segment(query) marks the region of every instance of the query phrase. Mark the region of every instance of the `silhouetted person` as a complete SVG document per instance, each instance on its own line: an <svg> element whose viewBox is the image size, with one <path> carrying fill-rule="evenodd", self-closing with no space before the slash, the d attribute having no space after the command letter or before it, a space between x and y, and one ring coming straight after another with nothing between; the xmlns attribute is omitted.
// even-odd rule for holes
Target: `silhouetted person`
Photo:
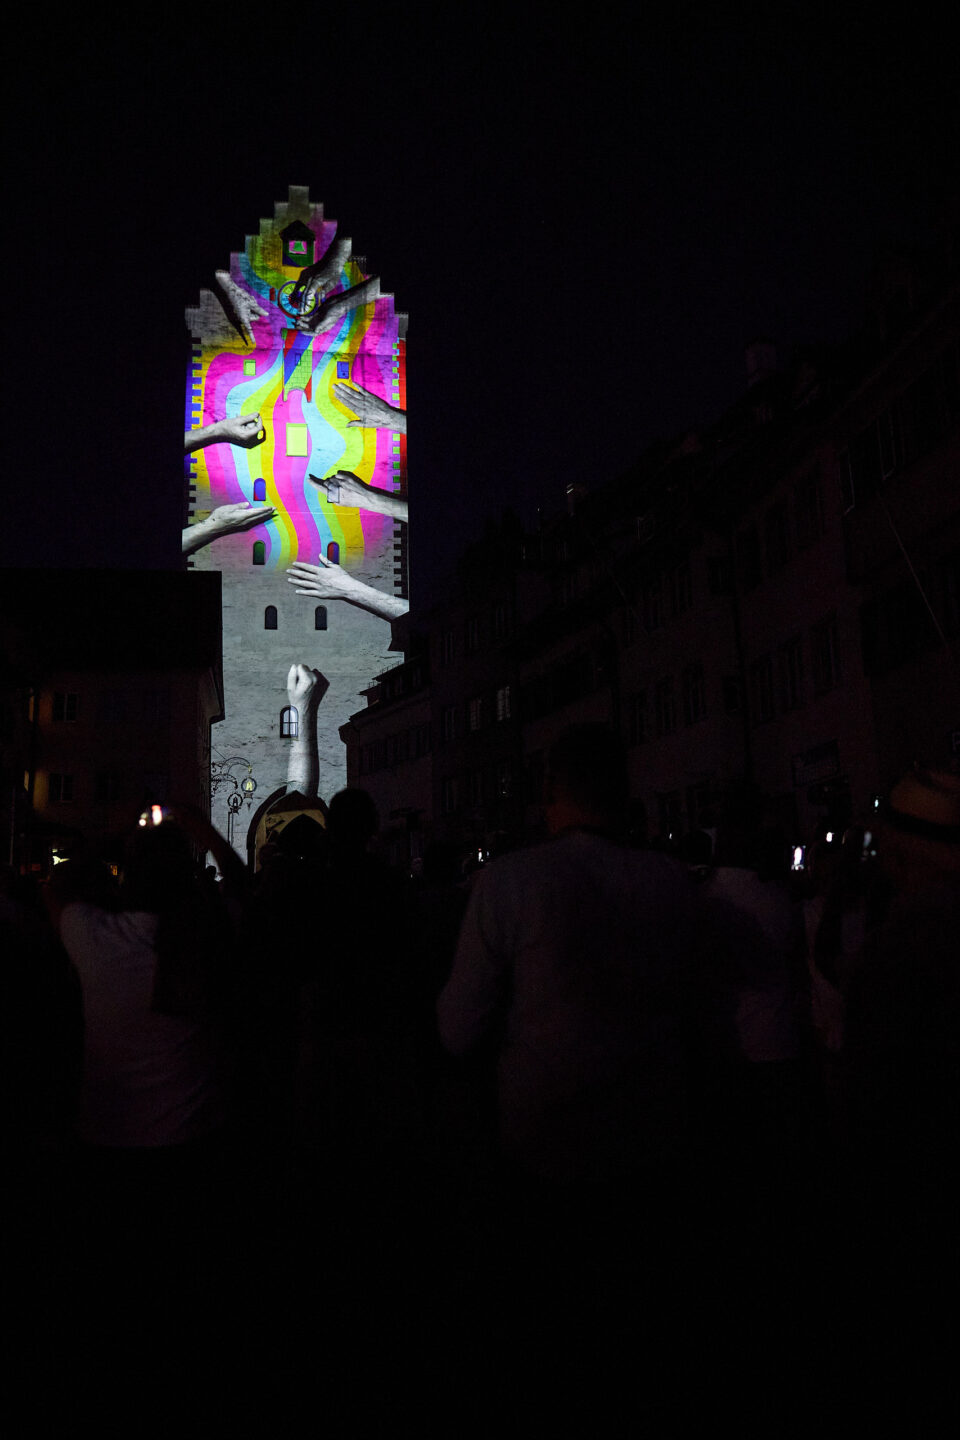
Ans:
<svg viewBox="0 0 960 1440"><path fill-rule="evenodd" d="M626 761L620 738L605 725L582 725L560 734L549 752L545 797L549 842L495 861L475 878L451 976L437 1003L441 1037L452 1053L467 1055L485 1044L495 1049L500 1137L506 1189L501 1231L493 1253L480 1259L504 1288L496 1319L534 1324L550 1361L583 1347L578 1359L611 1341L613 1332L597 1320L627 1304L646 1335L663 1324L665 1268L681 1290L675 1233L687 1136L686 980L694 934L694 890L683 867L661 853L631 849L622 842L626 816Z"/></svg>

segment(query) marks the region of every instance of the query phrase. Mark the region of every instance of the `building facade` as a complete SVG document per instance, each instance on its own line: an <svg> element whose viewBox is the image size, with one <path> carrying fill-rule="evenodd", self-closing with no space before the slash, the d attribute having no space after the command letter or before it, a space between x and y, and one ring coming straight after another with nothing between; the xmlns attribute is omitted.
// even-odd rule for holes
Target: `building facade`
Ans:
<svg viewBox="0 0 960 1440"><path fill-rule="evenodd" d="M873 329L840 346L806 348L781 365L769 340L748 346L745 392L714 424L650 448L629 472L588 493L571 494L567 510L504 548L496 596L488 573L463 567L444 604L408 622L429 654L433 800L421 815L422 834L456 842L465 859L499 827L487 800L504 798L498 774L523 802L511 821L527 840L539 834L545 757L553 736L571 722L612 722L627 743L635 836L663 843L716 823L726 795L745 782L759 788L786 836L801 845L855 817L868 822L874 803L914 761L939 767L960 763L960 317L956 273L933 265L877 312ZM376 783L404 787L409 760L386 744L379 749ZM361 719L365 741L390 733L393 717L377 691ZM496 629L490 598L510 617L509 637Z"/></svg>

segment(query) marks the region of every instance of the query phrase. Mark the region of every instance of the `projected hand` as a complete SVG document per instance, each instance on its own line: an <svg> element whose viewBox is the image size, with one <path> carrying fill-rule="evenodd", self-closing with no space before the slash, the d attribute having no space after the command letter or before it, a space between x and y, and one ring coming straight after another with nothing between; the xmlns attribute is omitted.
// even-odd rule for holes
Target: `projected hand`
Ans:
<svg viewBox="0 0 960 1440"><path fill-rule="evenodd" d="M343 383L333 385L333 393L336 399L347 408L353 411L359 418L348 422L347 428L358 428L367 427L384 428L406 433L406 413L364 389Z"/></svg>
<svg viewBox="0 0 960 1440"><path fill-rule="evenodd" d="M250 502L244 501L220 506L213 510L205 523L211 528L213 538L249 529L274 517L275 511L273 506L251 507Z"/></svg>
<svg viewBox="0 0 960 1440"><path fill-rule="evenodd" d="M255 448L266 440L266 431L261 418L259 414L227 418L184 433L184 449L187 454L217 443L231 443L247 448Z"/></svg>
<svg viewBox="0 0 960 1440"><path fill-rule="evenodd" d="M221 441L238 445L248 449L256 447L266 441L266 432L260 414L246 415L233 418L226 418L218 423Z"/></svg>
<svg viewBox="0 0 960 1440"><path fill-rule="evenodd" d="M270 506L252 508L247 501L217 507L208 517L182 530L182 554L191 554L225 535L241 532L273 518L275 510Z"/></svg>
<svg viewBox="0 0 960 1440"><path fill-rule="evenodd" d="M291 566L287 575L288 582L298 587L297 593L321 599L342 599L383 619L391 620L407 613L408 605L406 601L379 591L368 585L347 575L339 565L327 560L321 554L318 566L300 561Z"/></svg>
<svg viewBox="0 0 960 1440"><path fill-rule="evenodd" d="M287 574L288 582L299 586L297 593L313 596L320 599L351 598L358 584L337 564L320 555L317 566L304 561L292 564Z"/></svg>
<svg viewBox="0 0 960 1440"><path fill-rule="evenodd" d="M348 312L376 300L379 296L379 277L373 277L323 302L308 314L300 314L295 323L298 330L315 334L326 332L335 327Z"/></svg>
<svg viewBox="0 0 960 1440"><path fill-rule="evenodd" d="M300 277L301 290L299 298L302 311L306 312L312 308L311 302L319 305L326 293L338 283L340 275L350 256L351 242L349 238L335 240L320 261L304 270Z"/></svg>
<svg viewBox="0 0 960 1440"><path fill-rule="evenodd" d="M233 281L228 272L220 270L215 272L216 279L234 313L244 339L250 345L255 344L251 325L254 320L268 318L268 312L262 308L257 300Z"/></svg>
<svg viewBox="0 0 960 1440"><path fill-rule="evenodd" d="M287 679L287 693L290 704L301 710L315 710L329 687L329 683L319 670L300 664L292 664Z"/></svg>
<svg viewBox="0 0 960 1440"><path fill-rule="evenodd" d="M308 479L322 490L331 504L350 507L356 507L391 517L405 522L408 517L408 507L406 498L392 495L368 484L351 472L340 470L331 476L322 479L309 474Z"/></svg>

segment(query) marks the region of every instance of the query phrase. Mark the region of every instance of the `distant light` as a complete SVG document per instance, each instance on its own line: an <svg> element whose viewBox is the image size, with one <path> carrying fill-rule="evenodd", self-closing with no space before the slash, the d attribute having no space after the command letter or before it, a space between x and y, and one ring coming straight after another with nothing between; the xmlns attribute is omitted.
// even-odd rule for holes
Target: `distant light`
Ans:
<svg viewBox="0 0 960 1440"><path fill-rule="evenodd" d="M869 850L873 840L873 833L868 829L864 830L863 845L864 850Z"/></svg>
<svg viewBox="0 0 960 1440"><path fill-rule="evenodd" d="M831 844L834 839L834 831L827 831L825 837L826 843Z"/></svg>
<svg viewBox="0 0 960 1440"><path fill-rule="evenodd" d="M799 870L803 868L804 850L803 846L799 845L794 847L793 852L793 857L792 870Z"/></svg>
<svg viewBox="0 0 960 1440"><path fill-rule="evenodd" d="M163 820L163 808L158 804L153 804L150 812L153 825L157 826L161 824Z"/></svg>

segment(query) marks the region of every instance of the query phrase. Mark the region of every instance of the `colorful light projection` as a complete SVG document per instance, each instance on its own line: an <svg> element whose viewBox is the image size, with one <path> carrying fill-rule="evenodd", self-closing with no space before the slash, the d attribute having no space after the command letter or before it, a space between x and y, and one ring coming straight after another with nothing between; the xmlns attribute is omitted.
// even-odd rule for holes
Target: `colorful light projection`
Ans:
<svg viewBox="0 0 960 1440"><path fill-rule="evenodd" d="M247 237L244 254L232 254L229 275L218 273L220 295L202 291L199 307L187 309L187 322L194 340L185 429L195 429L225 418L260 414L265 430L265 442L249 449L231 444L212 445L187 457L193 516L199 519L218 505L243 501L274 506L275 518L258 528L218 540L215 556L200 561L223 569L249 565L257 541L267 569L283 569L296 559L315 562L319 553L354 571L379 557L394 540L394 520L368 511L331 504L308 476L323 478L343 469L389 494L406 495L406 435L403 430L361 424L344 399L344 385L364 390L400 412L406 409L404 316L396 314L393 300L350 254L350 241L336 240L336 222L324 219L322 206L310 204L306 190L291 186L288 203L277 205L275 219L261 221L260 235ZM321 273L317 288L303 297L310 266Z"/></svg>

